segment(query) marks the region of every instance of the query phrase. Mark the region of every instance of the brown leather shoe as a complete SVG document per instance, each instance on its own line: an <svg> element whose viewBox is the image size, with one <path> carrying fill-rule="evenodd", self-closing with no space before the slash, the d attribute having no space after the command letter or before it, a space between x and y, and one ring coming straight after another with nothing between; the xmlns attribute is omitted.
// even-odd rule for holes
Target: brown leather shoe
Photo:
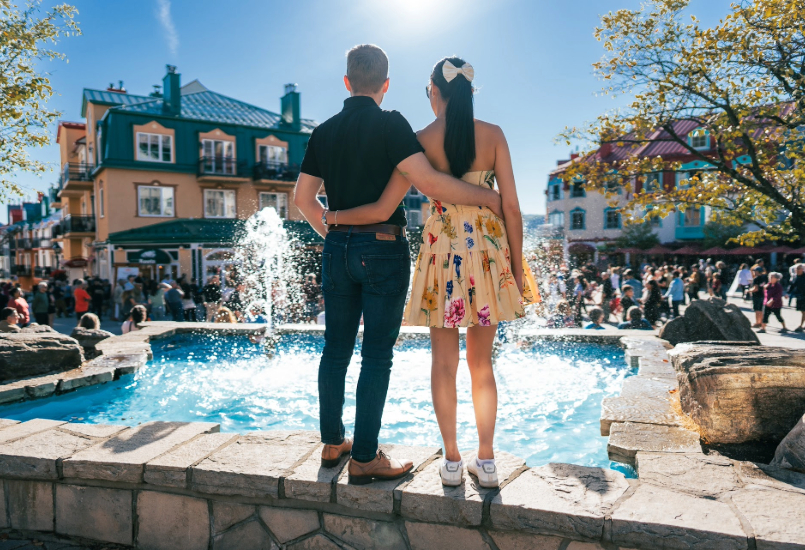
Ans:
<svg viewBox="0 0 805 550"><path fill-rule="evenodd" d="M353 459L350 460L348 468L349 480L349 484L358 485L370 484L374 480L383 481L397 479L402 477L409 473L413 468L413 462L409 460L399 460L389 457L383 451L379 451L374 460L367 463L358 462Z"/></svg>
<svg viewBox="0 0 805 550"><path fill-rule="evenodd" d="M327 468L331 468L337 466L342 456L351 452L352 446L352 440L349 438L345 438L343 442L339 445L331 445L325 444L322 450L321 466Z"/></svg>

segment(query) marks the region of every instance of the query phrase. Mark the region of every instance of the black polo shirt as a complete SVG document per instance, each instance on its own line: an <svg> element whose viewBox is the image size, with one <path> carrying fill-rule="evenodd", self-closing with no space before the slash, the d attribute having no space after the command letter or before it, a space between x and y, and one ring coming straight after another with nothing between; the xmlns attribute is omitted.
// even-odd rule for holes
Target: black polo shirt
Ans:
<svg viewBox="0 0 805 550"><path fill-rule="evenodd" d="M371 97L355 96L345 100L343 110L317 127L312 133L301 167L303 173L323 179L327 195L330 210L342 210L376 202L382 194L396 166L411 155L424 151L410 125L399 112L382 110ZM404 208L401 204L386 223L407 226Z"/></svg>

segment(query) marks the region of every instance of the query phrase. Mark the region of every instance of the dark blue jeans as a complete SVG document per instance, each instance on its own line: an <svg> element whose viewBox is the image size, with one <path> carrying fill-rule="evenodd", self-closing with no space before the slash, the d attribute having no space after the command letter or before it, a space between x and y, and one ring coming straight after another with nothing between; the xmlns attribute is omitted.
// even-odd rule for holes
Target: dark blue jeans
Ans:
<svg viewBox="0 0 805 550"><path fill-rule="evenodd" d="M322 265L322 286L325 308L325 343L318 376L321 439L324 444L338 444L343 441L345 432L342 420L347 369L353 353L362 313L364 320L361 369L356 394L356 413L352 457L361 463L373 460L377 454L378 438L389 382L393 351L399 332L410 276L410 257L407 240L398 236L393 240L377 240L375 233L352 233L330 232L325 240Z"/></svg>

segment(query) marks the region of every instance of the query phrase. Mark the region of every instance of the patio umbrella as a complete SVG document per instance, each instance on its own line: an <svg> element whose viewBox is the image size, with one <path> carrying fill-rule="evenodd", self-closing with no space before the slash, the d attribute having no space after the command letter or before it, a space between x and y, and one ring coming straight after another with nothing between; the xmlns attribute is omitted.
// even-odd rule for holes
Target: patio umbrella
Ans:
<svg viewBox="0 0 805 550"><path fill-rule="evenodd" d="M754 254L765 253L765 250L757 247L750 247L743 246L733 249L728 252L729 255L750 255Z"/></svg>
<svg viewBox="0 0 805 550"><path fill-rule="evenodd" d="M729 252L728 250L717 246L715 246L700 253L704 256L720 256L728 254Z"/></svg>
<svg viewBox="0 0 805 550"><path fill-rule="evenodd" d="M690 245L687 245L673 252L673 253L677 255L698 255L702 252L700 250Z"/></svg>
<svg viewBox="0 0 805 550"><path fill-rule="evenodd" d="M794 249L788 246L784 245L777 246L771 247L767 249L764 248L764 252L770 253L774 252L775 253L788 254L792 253Z"/></svg>
<svg viewBox="0 0 805 550"><path fill-rule="evenodd" d="M620 248L622 249L617 249L616 252L624 254L643 254L646 252L641 249L637 248Z"/></svg>
<svg viewBox="0 0 805 550"><path fill-rule="evenodd" d="M649 255L663 255L672 254L674 251L668 248L658 245L656 245L651 248L643 252Z"/></svg>
<svg viewBox="0 0 805 550"><path fill-rule="evenodd" d="M789 254L805 254L805 247L800 247L802 248L793 249Z"/></svg>

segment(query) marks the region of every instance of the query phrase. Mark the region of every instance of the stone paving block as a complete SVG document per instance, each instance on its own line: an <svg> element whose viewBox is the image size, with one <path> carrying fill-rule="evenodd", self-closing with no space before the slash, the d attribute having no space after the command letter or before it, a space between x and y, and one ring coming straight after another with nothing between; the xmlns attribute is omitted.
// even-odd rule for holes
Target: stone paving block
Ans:
<svg viewBox="0 0 805 550"><path fill-rule="evenodd" d="M35 419L12 425L0 430L0 445L9 442L41 432L52 429L64 424L66 422L43 419Z"/></svg>
<svg viewBox="0 0 805 550"><path fill-rule="evenodd" d="M454 548L464 550L491 550L479 531L459 527L424 523L416 523L406 521L405 525L412 550L443 550L449 548Z"/></svg>
<svg viewBox="0 0 805 550"><path fill-rule="evenodd" d="M124 490L56 484L56 532L62 534L76 536L99 541L128 545L132 545L133 519L132 491Z"/></svg>
<svg viewBox="0 0 805 550"><path fill-rule="evenodd" d="M203 434L165 454L145 464L144 481L149 484L184 488L187 484L187 472L190 467L198 463L218 449L239 437L236 433L217 433Z"/></svg>
<svg viewBox="0 0 805 550"><path fill-rule="evenodd" d="M316 530L320 527L318 513L313 510L303 510L287 508L260 507L259 515L280 543L284 543L296 539Z"/></svg>
<svg viewBox="0 0 805 550"><path fill-rule="evenodd" d="M640 398L641 397L671 399L670 391L679 388L675 378L654 378L639 375L629 377L624 380L620 395L622 397Z"/></svg>
<svg viewBox="0 0 805 550"><path fill-rule="evenodd" d="M603 399L600 423L602 436L608 436L611 423L616 422L634 422L639 423L681 427L681 420L677 414L672 408L670 401L660 398L611 397Z"/></svg>
<svg viewBox="0 0 805 550"><path fill-rule="evenodd" d="M62 392L70 391L82 387L105 383L114 380L115 374L115 369L107 367L96 367L88 366L83 368L61 374L59 382L57 386L57 391Z"/></svg>
<svg viewBox="0 0 805 550"><path fill-rule="evenodd" d="M330 468L321 467L321 449L324 445L320 445L314 451L303 463L294 468L293 473L284 480L285 497L303 500L323 502L329 502L331 496L333 481L338 477L345 466L349 456L345 455L336 467Z"/></svg>
<svg viewBox="0 0 805 550"><path fill-rule="evenodd" d="M380 445L381 449L389 455L396 458L413 460L414 466L414 473L400 479L380 482L374 482L368 485L349 485L347 469L343 470L336 485L337 503L352 508L376 512L393 513L394 492L401 486L412 479L423 464L440 454L440 447L420 447L389 445Z"/></svg>
<svg viewBox="0 0 805 550"><path fill-rule="evenodd" d="M465 469L462 484L456 487L444 487L439 473L442 459L431 462L402 489L401 510L402 516L408 519L469 526L477 526L481 524L484 497L497 489L484 489L479 486L476 478ZM498 451L495 456L499 479L501 485L525 466L525 460L508 453ZM474 460L474 454L462 453L465 460Z"/></svg>
<svg viewBox="0 0 805 550"><path fill-rule="evenodd" d="M394 523L376 521L367 519L341 516L325 513L323 517L325 530L336 537L358 550L371 550L375 548L381 548L391 550L407 550L407 546L400 532Z"/></svg>
<svg viewBox="0 0 805 550"><path fill-rule="evenodd" d="M53 484L49 482L35 481L14 481L10 480L6 482L8 510L11 528L30 531L52 531L54 518L53 497Z"/></svg>
<svg viewBox="0 0 805 550"><path fill-rule="evenodd" d="M491 500L490 514L493 527L500 530L512 530L575 538L594 539L601 537L605 518L615 503L628 489L629 484L622 474L608 469L586 467L567 464L549 464L544 466L527 470L505 487Z"/></svg>
<svg viewBox="0 0 805 550"><path fill-rule="evenodd" d="M145 464L164 453L202 433L218 432L219 424L208 423L149 422L125 431L100 444L78 453L62 463L64 477L136 483L142 482Z"/></svg>
<svg viewBox="0 0 805 550"><path fill-rule="evenodd" d="M742 550L748 548L748 540L739 520L728 504L711 499L699 498L644 483L612 513L611 535L613 544L620 546L634 546L642 548L654 548L660 540L663 548L673 549L706 548L710 550Z"/></svg>
<svg viewBox="0 0 805 550"><path fill-rule="evenodd" d="M493 539L499 550L558 550L564 540L560 537L556 537L513 532L493 531L488 532Z"/></svg>
<svg viewBox="0 0 805 550"><path fill-rule="evenodd" d="M258 521L254 520L237 526L214 538L212 546L213 550L279 550L279 547L273 542L268 534L263 528Z"/></svg>
<svg viewBox="0 0 805 550"><path fill-rule="evenodd" d="M749 522L754 530L757 550L775 550L785 548L802 548L805 544L805 494L776 490L748 488L731 495L731 500L739 511Z"/></svg>
<svg viewBox="0 0 805 550"><path fill-rule="evenodd" d="M637 468L639 477L642 482L648 483L672 490L689 493L694 496L716 498L724 493L734 490L740 486L740 481L731 461L724 457L716 455L705 455L701 453L691 454L684 454L648 453L640 452L637 456Z"/></svg>
<svg viewBox="0 0 805 550"><path fill-rule="evenodd" d="M35 399L49 397L55 393L61 378L61 374L55 374L36 378L28 379L20 382L19 384L24 385L28 398Z"/></svg>
<svg viewBox="0 0 805 550"><path fill-rule="evenodd" d="M23 400L27 398L27 393L24 386L7 385L3 386L0 386L0 404L10 403Z"/></svg>
<svg viewBox="0 0 805 550"><path fill-rule="evenodd" d="M785 469L747 462L735 461L733 464L740 480L746 488L766 488L793 492L805 494L805 474Z"/></svg>
<svg viewBox="0 0 805 550"><path fill-rule="evenodd" d="M319 534L314 536L292 544L287 546L287 550L341 550L341 548L331 540L322 534Z"/></svg>
<svg viewBox="0 0 805 550"><path fill-rule="evenodd" d="M184 550L208 550L210 535L210 523L207 500L197 498L150 491L143 491L138 494L137 505L138 527L137 548L144 550L171 550L180 548Z"/></svg>
<svg viewBox="0 0 805 550"><path fill-rule="evenodd" d="M676 381L676 373L671 364L666 362L653 360L646 360L641 357L638 373L639 376L655 378L662 378Z"/></svg>
<svg viewBox="0 0 805 550"><path fill-rule="evenodd" d="M113 352L111 355L103 355L93 360L88 364L97 367L114 369L117 376L134 373L145 365L148 360L148 354L143 351L142 352L125 354Z"/></svg>
<svg viewBox="0 0 805 550"><path fill-rule="evenodd" d="M73 434L56 429L41 432L9 443L0 445L0 477L36 479L58 479L57 461L71 456L76 453L96 444L99 440Z"/></svg>
<svg viewBox="0 0 805 550"><path fill-rule="evenodd" d="M279 479L291 474L293 466L307 457L319 444L319 435L315 432L266 431L268 432L253 432L222 448L191 468L191 488L198 491L213 494L250 496L260 498L268 497L279 498Z"/></svg>
<svg viewBox="0 0 805 550"><path fill-rule="evenodd" d="M212 501L213 517L213 524L215 533L221 533L233 525L245 520L255 514L255 506L251 506L233 503L218 501Z"/></svg>
<svg viewBox="0 0 805 550"><path fill-rule="evenodd" d="M70 423L59 426L58 430L86 436L94 438L108 438L129 428L128 426L120 425L96 424Z"/></svg>
<svg viewBox="0 0 805 550"><path fill-rule="evenodd" d="M700 437L698 433L683 428L626 422L626 423L611 423L610 434L607 449L610 460L634 465L636 454L641 451L668 453L701 453Z"/></svg>

